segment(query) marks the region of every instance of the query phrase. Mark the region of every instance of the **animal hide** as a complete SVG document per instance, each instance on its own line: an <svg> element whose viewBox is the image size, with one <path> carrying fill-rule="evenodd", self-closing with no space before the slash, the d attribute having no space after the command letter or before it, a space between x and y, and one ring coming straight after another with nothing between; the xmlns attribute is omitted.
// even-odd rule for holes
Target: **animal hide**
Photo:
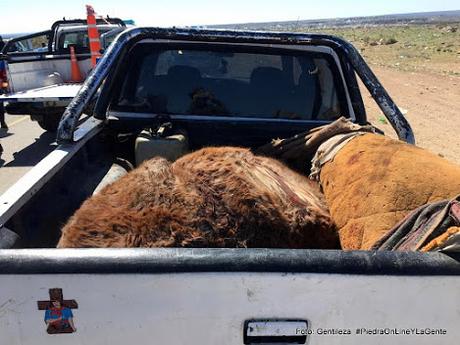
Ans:
<svg viewBox="0 0 460 345"><path fill-rule="evenodd" d="M252 247L275 248L339 248L338 236L317 186L306 177L296 173L274 159L254 155L248 149L225 147L203 149L187 155L172 163L160 158L151 159L84 202L80 209L73 215L63 229L58 247Z"/></svg>
<svg viewBox="0 0 460 345"><path fill-rule="evenodd" d="M320 180L332 218L339 229L341 244L343 249L370 249L375 242L383 236L411 211L425 204L446 199L451 199L460 193L460 167L430 152L414 146L376 134L364 134L353 139L341 148L332 160L324 164L320 173Z"/></svg>

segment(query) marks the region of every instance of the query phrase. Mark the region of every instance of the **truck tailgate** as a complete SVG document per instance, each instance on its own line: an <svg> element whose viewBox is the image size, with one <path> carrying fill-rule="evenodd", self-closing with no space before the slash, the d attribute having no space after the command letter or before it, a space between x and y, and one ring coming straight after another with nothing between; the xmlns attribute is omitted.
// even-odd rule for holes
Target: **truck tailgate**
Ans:
<svg viewBox="0 0 460 345"><path fill-rule="evenodd" d="M27 90L9 94L1 95L0 97L0 101L15 102L46 102L67 101L70 103L71 99L76 95L82 85L83 84L58 84L50 86Z"/></svg>
<svg viewBox="0 0 460 345"><path fill-rule="evenodd" d="M0 258L0 267L5 274L0 275L0 333L5 344L14 345L61 343L70 344L240 344L261 341L247 336L252 331L262 334L273 333L271 340L279 343L340 344L455 344L460 334L458 326L460 319L460 276L454 274L458 268L455 262L434 257L445 264L439 275L426 274L418 264L425 264L430 260L419 257L410 265L416 274L406 274L401 261L394 256L376 260L363 254L350 254L349 259L341 253L342 268L334 267L333 259L321 257L316 253L277 251L253 251L249 254L225 250L221 253L211 250L161 250L133 252L127 256L126 251L89 250L82 253L87 261L78 263L73 251L57 250L58 254L49 254L50 250L35 254L10 255L10 266L6 268L7 258ZM65 334L48 334L44 319L48 302L58 289L61 293L63 304L71 310L76 331ZM295 329L299 336L283 337L283 322L302 321L308 327ZM250 324L269 322L268 329L253 329ZM24 268L13 274L19 264ZM73 269L76 273L64 273Z"/></svg>

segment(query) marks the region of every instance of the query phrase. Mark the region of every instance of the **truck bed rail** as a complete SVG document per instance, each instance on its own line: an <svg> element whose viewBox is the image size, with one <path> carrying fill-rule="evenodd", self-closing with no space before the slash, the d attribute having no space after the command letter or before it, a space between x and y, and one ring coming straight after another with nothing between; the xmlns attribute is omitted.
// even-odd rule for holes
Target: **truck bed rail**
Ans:
<svg viewBox="0 0 460 345"><path fill-rule="evenodd" d="M97 273L167 273L190 272L267 272L378 275L439 276L460 275L460 255L435 252L430 253L408 252L381 252L359 251L271 249L217 249L191 248L117 249L21 249L0 251L0 274Z"/></svg>

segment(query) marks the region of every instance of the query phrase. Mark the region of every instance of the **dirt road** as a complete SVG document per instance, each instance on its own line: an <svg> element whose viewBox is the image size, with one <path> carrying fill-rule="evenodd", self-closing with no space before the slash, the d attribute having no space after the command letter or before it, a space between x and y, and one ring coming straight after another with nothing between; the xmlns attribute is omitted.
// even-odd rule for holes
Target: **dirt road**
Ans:
<svg viewBox="0 0 460 345"><path fill-rule="evenodd" d="M460 77L414 72L407 72L389 68L370 66L391 96L406 115L414 131L417 145L439 154L452 161L460 164ZM383 115L365 89L363 96L370 121L389 135L394 136L391 126L382 122Z"/></svg>

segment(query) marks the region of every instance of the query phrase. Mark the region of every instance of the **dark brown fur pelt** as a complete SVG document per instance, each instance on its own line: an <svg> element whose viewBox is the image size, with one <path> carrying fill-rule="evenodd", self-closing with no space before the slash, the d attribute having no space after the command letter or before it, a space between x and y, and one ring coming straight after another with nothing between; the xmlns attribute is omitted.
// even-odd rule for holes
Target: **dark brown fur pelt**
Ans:
<svg viewBox="0 0 460 345"><path fill-rule="evenodd" d="M254 247L277 248L339 248L338 236L317 186L307 178L294 172L275 159L253 155L249 150L241 148L224 147L220 148L206 148L187 155L173 163L161 158L152 159L85 201L81 207L70 219L63 229L58 247Z"/></svg>

